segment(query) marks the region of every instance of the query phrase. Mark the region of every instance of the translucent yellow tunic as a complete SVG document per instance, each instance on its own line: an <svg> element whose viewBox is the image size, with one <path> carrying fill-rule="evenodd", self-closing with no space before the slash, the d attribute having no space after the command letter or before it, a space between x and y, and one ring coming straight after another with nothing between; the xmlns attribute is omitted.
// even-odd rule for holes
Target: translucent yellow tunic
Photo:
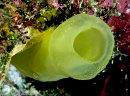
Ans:
<svg viewBox="0 0 130 96"><path fill-rule="evenodd" d="M32 39L28 42L23 50L12 57L11 63L13 64L25 75L41 81L55 81L63 78L67 78L70 77L75 79L84 80L92 79L93 78L106 67L112 55L113 50L114 46L114 38L112 33L108 25L98 18L94 16L90 16L86 14L80 14L72 17L64 22L60 25L54 30L52 28L37 36ZM30 32L35 32L35 29L30 29Z"/></svg>

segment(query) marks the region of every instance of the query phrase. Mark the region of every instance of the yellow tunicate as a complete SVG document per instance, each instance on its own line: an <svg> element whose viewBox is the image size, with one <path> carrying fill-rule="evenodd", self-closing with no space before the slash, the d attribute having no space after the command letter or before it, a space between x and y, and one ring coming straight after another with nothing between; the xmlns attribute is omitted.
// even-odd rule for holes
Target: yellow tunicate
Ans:
<svg viewBox="0 0 130 96"><path fill-rule="evenodd" d="M12 57L11 63L15 65L21 72L27 76L28 76L41 81L55 81L63 78L67 78L69 77L81 80L86 80L94 78L95 76L105 68L111 58L114 46L114 38L112 33L110 29L107 24L106 24L100 19L94 16L90 16L86 14L80 14L72 17L64 22L55 29L51 28L40 34L31 39L26 45L26 46L23 50ZM35 32L35 29L30 29L30 32ZM31 46L29 45L32 44Z"/></svg>

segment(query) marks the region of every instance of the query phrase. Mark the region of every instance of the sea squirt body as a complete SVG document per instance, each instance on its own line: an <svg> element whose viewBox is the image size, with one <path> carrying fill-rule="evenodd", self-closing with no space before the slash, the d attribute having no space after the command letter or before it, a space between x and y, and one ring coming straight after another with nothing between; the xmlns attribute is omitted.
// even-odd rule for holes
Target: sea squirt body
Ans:
<svg viewBox="0 0 130 96"><path fill-rule="evenodd" d="M112 33L110 29L107 24L106 24L100 19L94 16L90 16L86 14L82 13L84 14L79 14L72 17L61 24L54 30L47 30L44 34L40 35L37 36L38 40L33 39L28 42L27 45L31 42L35 42L31 47L27 48L25 46L25 50L22 51L13 56L11 62L13 64L25 75L41 81L55 81L63 78L67 78L69 77L80 80L86 80L94 78L95 76L105 68L111 58L114 46L114 38ZM37 73L37 76L32 75Z"/></svg>

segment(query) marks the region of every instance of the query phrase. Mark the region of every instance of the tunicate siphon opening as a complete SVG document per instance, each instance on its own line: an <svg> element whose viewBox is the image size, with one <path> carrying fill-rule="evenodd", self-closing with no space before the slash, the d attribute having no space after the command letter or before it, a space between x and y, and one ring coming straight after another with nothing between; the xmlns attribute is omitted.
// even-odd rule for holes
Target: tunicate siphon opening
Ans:
<svg viewBox="0 0 130 96"><path fill-rule="evenodd" d="M103 35L104 35L103 32L101 32L98 30L94 28L89 28L91 29L88 29L82 32L79 33L81 34L77 34L79 35L75 38L73 46L75 51L79 54L77 55L80 55L83 59L94 62L95 61L99 60L103 55L105 50L106 41Z"/></svg>

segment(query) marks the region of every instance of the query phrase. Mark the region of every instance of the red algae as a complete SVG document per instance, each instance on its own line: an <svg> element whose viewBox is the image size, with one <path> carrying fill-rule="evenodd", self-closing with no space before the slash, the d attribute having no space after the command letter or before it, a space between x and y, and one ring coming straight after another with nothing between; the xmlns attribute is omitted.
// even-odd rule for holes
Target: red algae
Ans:
<svg viewBox="0 0 130 96"><path fill-rule="evenodd" d="M118 3L117 4L117 8L120 13L122 13L126 12L126 11L128 7L128 3L129 5L128 1L130 0L119 0L117 1Z"/></svg>
<svg viewBox="0 0 130 96"><path fill-rule="evenodd" d="M125 27L126 23L126 21L121 19L119 16L112 16L108 21L108 25L114 29L111 29L115 32L117 32L123 28Z"/></svg>
<svg viewBox="0 0 130 96"><path fill-rule="evenodd" d="M101 5L99 6L104 7L112 7L113 5L113 0L103 0L105 1L101 0L100 1Z"/></svg>
<svg viewBox="0 0 130 96"><path fill-rule="evenodd" d="M130 18L130 14L128 14L124 13L126 14L121 14L121 16L112 16L108 21L108 25L114 29L111 30L117 34L118 32L117 41L117 45L120 51L124 54L130 55L130 20L129 22Z"/></svg>
<svg viewBox="0 0 130 96"><path fill-rule="evenodd" d="M128 55L130 55L130 30L129 32L122 34L120 38L119 39L118 44L119 50L123 53L124 53Z"/></svg>

